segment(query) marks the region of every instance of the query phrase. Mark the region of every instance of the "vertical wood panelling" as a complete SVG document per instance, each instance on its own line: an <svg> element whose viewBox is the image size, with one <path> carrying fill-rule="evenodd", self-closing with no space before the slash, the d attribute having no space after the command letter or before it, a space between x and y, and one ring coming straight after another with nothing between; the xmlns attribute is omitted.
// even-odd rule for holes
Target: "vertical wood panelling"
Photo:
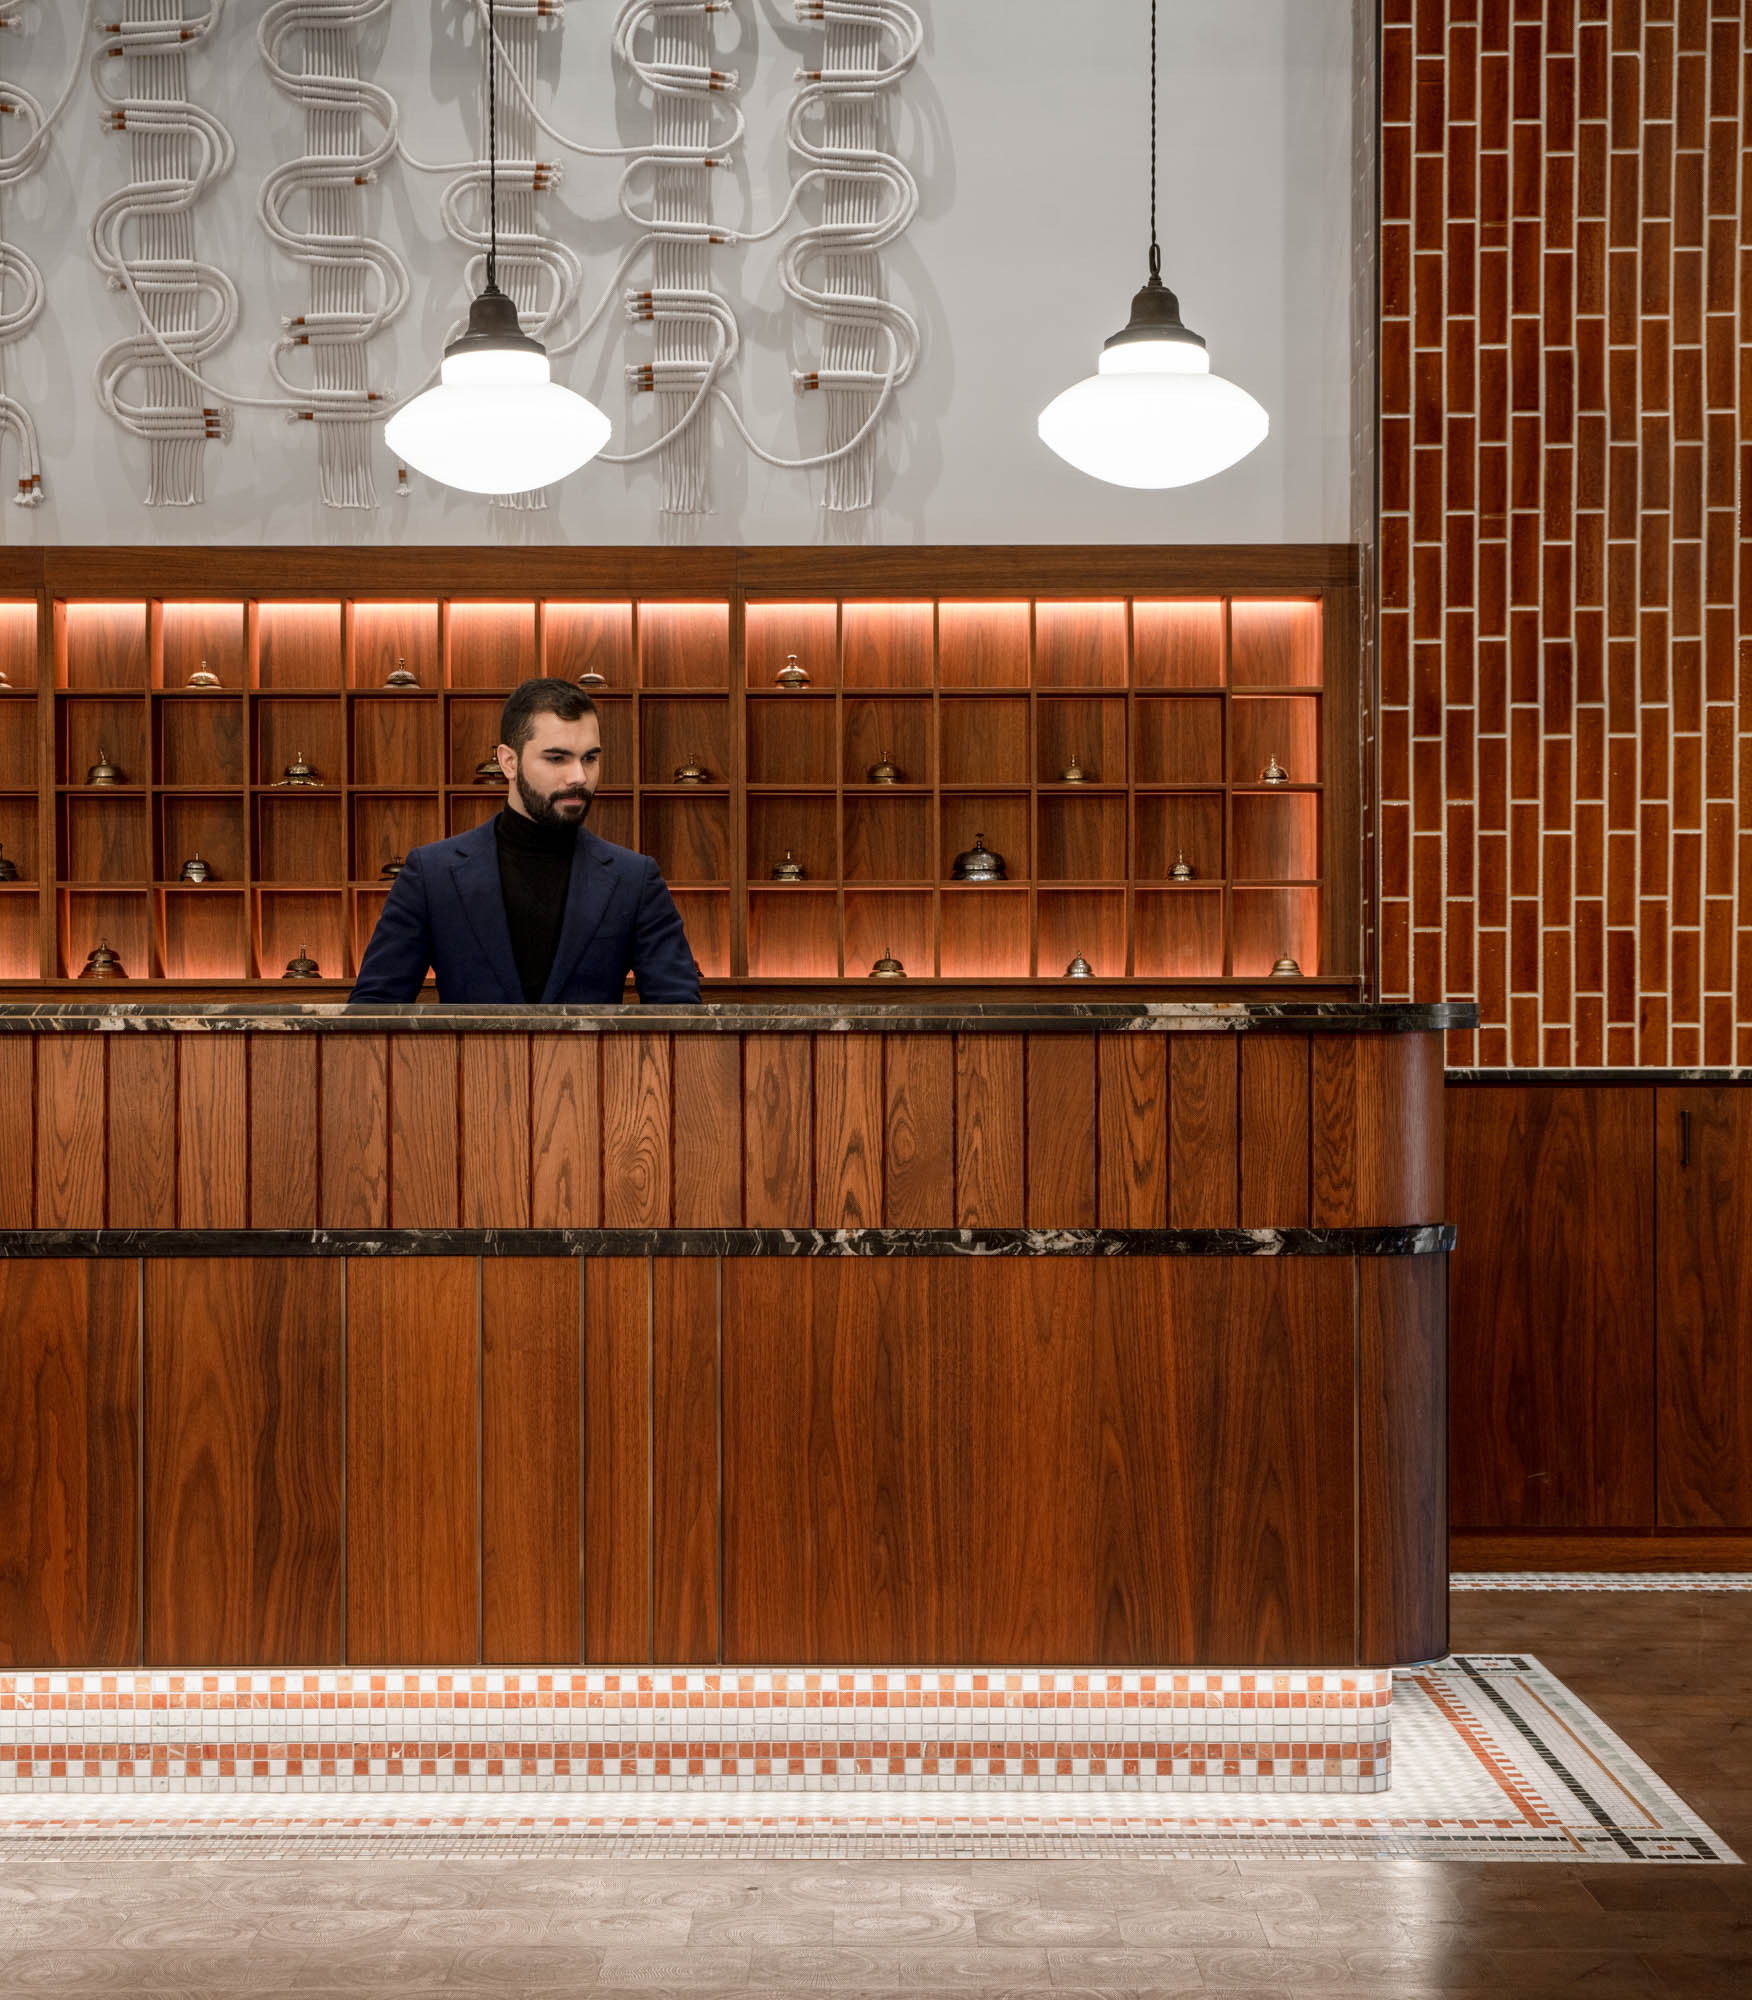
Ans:
<svg viewBox="0 0 1752 2000"><path fill-rule="evenodd" d="M1654 1519L1655 1246L1652 1177L1654 1092L1636 1088L1467 1088L1447 1095L1447 1181L1458 1244L1451 1261L1451 1503L1454 1527L1612 1528L1646 1525Z"/></svg>
<svg viewBox="0 0 1752 2000"><path fill-rule="evenodd" d="M111 1228L172 1228L177 1224L177 1068L179 1047L192 1038L162 1034L121 1034L110 1045L108 1222ZM28 1050L28 1041L8 1044Z"/></svg>
<svg viewBox="0 0 1752 2000"><path fill-rule="evenodd" d="M1227 1033L1173 1035L1169 1055L1169 1226L1176 1228L1232 1228L1238 1223L1238 1037Z"/></svg>
<svg viewBox="0 0 1752 2000"><path fill-rule="evenodd" d="M341 1263L329 1260L203 1258L148 1261L145 1326L145 1655L148 1666L319 1664L342 1659L341 1584Z"/></svg>
<svg viewBox="0 0 1752 2000"><path fill-rule="evenodd" d="M1096 1218L1096 1046L1093 1034L1027 1036L1026 1041L1026 1123L1025 1200L1027 1225L1032 1228L1093 1228Z"/></svg>
<svg viewBox="0 0 1752 2000"><path fill-rule="evenodd" d="M835 1663L952 1660L965 1646L961 1604L966 1571L966 1453L938 1451L939 1432L964 1433L968 1403L961 1386L966 1328L949 1328L935 1289L948 1260L730 1260L724 1264L724 1658L730 1662L812 1659Z"/></svg>
<svg viewBox="0 0 1752 2000"><path fill-rule="evenodd" d="M1752 1146L1752 1091L1688 1086L1655 1092L1657 1292L1658 1525L1669 1528L1752 1528L1752 1176L1746 1169Z"/></svg>
<svg viewBox="0 0 1752 2000"><path fill-rule="evenodd" d="M604 1038L601 1054L602 1225L609 1228L669 1227L671 1223L671 1046L667 1036L617 1032Z"/></svg>
<svg viewBox="0 0 1752 2000"><path fill-rule="evenodd" d="M652 1261L654 1428L653 1437L654 1659L670 1664L709 1663L718 1658L719 1432L718 1260L665 1258Z"/></svg>
<svg viewBox="0 0 1752 2000"><path fill-rule="evenodd" d="M872 1035L825 1034L814 1037L815 1221L819 1229L877 1228L882 1222L884 1111L882 1038Z"/></svg>
<svg viewBox="0 0 1752 2000"><path fill-rule="evenodd" d="M597 1037L590 1035L538 1035L531 1037L532 1167L531 1222L537 1228L590 1228L599 1225L602 1176Z"/></svg>
<svg viewBox="0 0 1752 2000"><path fill-rule="evenodd" d="M105 1071L107 1037L98 1034L45 1035L36 1039L36 1227L101 1228L105 1221L106 1112Z"/></svg>
<svg viewBox="0 0 1752 2000"><path fill-rule="evenodd" d="M1099 1221L1105 1229L1156 1229L1167 1225L1168 1038L1159 1034L1104 1034L1098 1041L1099 1085Z"/></svg>
<svg viewBox="0 0 1752 2000"><path fill-rule="evenodd" d="M1302 1035L1247 1034L1238 1038L1240 1093L1240 1223L1245 1228L1307 1227L1310 1217L1310 1041Z"/></svg>
<svg viewBox="0 0 1752 2000"><path fill-rule="evenodd" d="M594 1664L631 1663L652 1659L651 1538L652 1454L652 1279L649 1259L600 1259L584 1268L584 1439L585 1461L584 1542L584 1658Z"/></svg>
<svg viewBox="0 0 1752 2000"><path fill-rule="evenodd" d="M327 1228L381 1228L387 1226L389 1157L388 1048L384 1037L335 1033L318 1037L320 1074L320 1223Z"/></svg>
<svg viewBox="0 0 1752 2000"><path fill-rule="evenodd" d="M10 1668L125 1667L138 1662L138 1265L130 1260L0 1260L0 1410L5 1412L4 1446L0 1448L0 1664Z"/></svg>
<svg viewBox="0 0 1752 2000"><path fill-rule="evenodd" d="M438 1259L351 1259L346 1264L347 1310L346 1478L348 1656L354 1663L466 1663L478 1658L478 1394L477 1265L474 1259Z"/></svg>
<svg viewBox="0 0 1752 2000"><path fill-rule="evenodd" d="M470 1034L459 1037L461 1061L461 1220L463 1227L526 1228L531 1227L531 1097L530 1040L528 1036Z"/></svg>
<svg viewBox="0 0 1752 2000"><path fill-rule="evenodd" d="M582 1490L580 1265L572 1259L482 1259L481 1478L482 1658L488 1662L573 1663L580 1657Z"/></svg>
<svg viewBox="0 0 1752 2000"><path fill-rule="evenodd" d="M813 1133L811 1043L806 1035L747 1035L744 1040L743 1071L744 1149L744 1201L747 1224L752 1227L809 1227L812 1219L812 1155Z"/></svg>
<svg viewBox="0 0 1752 2000"><path fill-rule="evenodd" d="M673 1044L675 1148L674 1222L677 1227L738 1227L743 1219L743 1122L741 1037L733 1034L677 1035Z"/></svg>
<svg viewBox="0 0 1752 2000"><path fill-rule="evenodd" d="M916 1034L885 1036L884 1222L887 1227L951 1227L954 1222L954 1052L950 1037Z"/></svg>
<svg viewBox="0 0 1752 2000"><path fill-rule="evenodd" d="M456 1227L459 1212L458 1037L420 1033L390 1037L390 1225L400 1230Z"/></svg>
<svg viewBox="0 0 1752 2000"><path fill-rule="evenodd" d="M1023 1037L1017 1034L975 1035L955 1035L955 1225L961 1227L1020 1227L1023 1222L1024 1100Z"/></svg>
<svg viewBox="0 0 1752 2000"><path fill-rule="evenodd" d="M1091 1346L1098 1337L1092 1305L1096 1260L1049 1259L1027 1268L1012 1264L995 1286L989 1272L968 1261L951 1260L938 1278L936 1337L963 1346L951 1364L963 1399L964 1441L954 1441L937 1419L932 1448L965 1459L965 1553L961 1575L960 1656L1010 1664L1087 1658L1096 1621L1090 1528L1101 1470L1091 1417Z"/></svg>
<svg viewBox="0 0 1752 2000"><path fill-rule="evenodd" d="M177 1178L177 1226L184 1228L235 1229L247 1226L248 1159L247 1046L240 1034L194 1034L179 1037L176 1154Z"/></svg>
<svg viewBox="0 0 1752 2000"><path fill-rule="evenodd" d="M1360 1659L1365 1664L1389 1664L1436 1658L1448 1651L1447 1521L1447 1457L1438 1444L1447 1434L1446 1257L1359 1259L1359 1583ZM1427 1440L1427 1449L1406 1448L1412 1440Z"/></svg>
<svg viewBox="0 0 1752 2000"><path fill-rule="evenodd" d="M35 1038L21 1035L0 1038L0 1228L31 1228L34 1215L33 1167L35 1156Z"/></svg>
<svg viewBox="0 0 1752 2000"><path fill-rule="evenodd" d="M724 1654L726 1659L1021 1664L1099 1658L1111 1664L1248 1664L1287 1659L1342 1666L1353 1659L1353 1267L1344 1259L944 1260L726 1261L724 1301Z"/></svg>
<svg viewBox="0 0 1752 2000"><path fill-rule="evenodd" d="M252 1226L259 1229L312 1229L318 1224L318 1067L321 1039L315 1034L264 1033L248 1036L249 1092L251 1128L250 1165L250 1211Z"/></svg>
<svg viewBox="0 0 1752 2000"><path fill-rule="evenodd" d="M1313 1218L1316 1227L1363 1227L1444 1221L1442 1157L1444 1106L1441 1038L1435 1034L1312 1036Z"/></svg>

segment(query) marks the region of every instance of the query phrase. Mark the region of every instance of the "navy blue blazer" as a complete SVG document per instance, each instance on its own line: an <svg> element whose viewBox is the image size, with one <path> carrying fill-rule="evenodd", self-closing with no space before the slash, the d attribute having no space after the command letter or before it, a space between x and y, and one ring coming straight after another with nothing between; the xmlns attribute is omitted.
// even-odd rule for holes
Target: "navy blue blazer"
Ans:
<svg viewBox="0 0 1752 2000"><path fill-rule="evenodd" d="M396 877L359 969L349 1002L409 1002L416 999L429 967L435 970L442 1003L524 1003L502 896L493 821L489 820L463 835L413 849ZM643 1003L699 1003L699 977L681 920L656 862L580 829L571 869L565 913L552 970L540 1003L600 1004L622 1002L629 968Z"/></svg>

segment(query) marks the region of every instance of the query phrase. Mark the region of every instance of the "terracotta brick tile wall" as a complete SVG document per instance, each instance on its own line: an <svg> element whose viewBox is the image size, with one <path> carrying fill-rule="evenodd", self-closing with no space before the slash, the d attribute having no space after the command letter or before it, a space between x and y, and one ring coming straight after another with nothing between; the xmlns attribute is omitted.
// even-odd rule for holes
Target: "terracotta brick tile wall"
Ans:
<svg viewBox="0 0 1752 2000"><path fill-rule="evenodd" d="M1752 795L1752 577L1740 506L1752 469L1752 5L1746 0L1385 0L1381 50L1381 995L1477 998L1481 1031L1454 1038L1454 1062L1564 1065L1752 1062L1752 839L1740 803Z"/></svg>

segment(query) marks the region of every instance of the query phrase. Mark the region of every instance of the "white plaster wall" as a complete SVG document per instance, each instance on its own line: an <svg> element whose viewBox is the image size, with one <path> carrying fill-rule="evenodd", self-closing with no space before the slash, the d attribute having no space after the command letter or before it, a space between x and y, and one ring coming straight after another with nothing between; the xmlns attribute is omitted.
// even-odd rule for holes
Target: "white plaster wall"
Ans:
<svg viewBox="0 0 1752 2000"><path fill-rule="evenodd" d="M1146 0L921 0L930 28L925 55L901 94L895 133L924 190L922 215L888 259L890 286L922 319L924 356L885 433L878 505L868 516L825 516L813 476L762 467L717 420L712 515L694 520L661 517L654 469L587 468L553 492L547 513L516 514L420 481L398 501L390 455L379 449L376 512L341 513L318 502L312 428L240 408L234 442L207 448L206 505L186 510L144 507L144 448L99 413L90 385L95 357L130 325L128 304L96 275L85 241L85 219L125 173L126 140L99 136L95 95L83 77L45 167L9 201L0 226L42 266L50 307L30 337L0 354L5 384L37 417L49 500L35 511L0 505L0 539L15 543L944 542L1275 542L1349 538L1352 0L1162 0L1161 219L1165 274L1221 371L1256 394L1272 415L1268 443L1227 475L1177 494L1131 494L1087 480L1049 454L1033 430L1039 407L1092 366L1146 272ZM269 394L266 351L281 316L305 304L305 276L274 252L255 219L256 190L272 166L299 150L302 115L267 82L254 45L261 0L232 0L218 44L190 59L192 94L226 120L238 145L235 171L197 209L199 251L231 272L245 299L239 331L208 368L233 393ZM369 70L399 98L412 151L453 160L475 145L477 59L462 0L398 0L368 46ZM414 306L375 348L374 380L403 393L419 381L464 303L461 255L437 222L442 179L396 168L369 197L375 228L399 245L414 275ZM813 447L821 411L790 391L789 369L813 359L815 331L785 310L770 245L717 252L718 282L737 305L745 339L735 387L756 434L786 453ZM743 173L717 182L721 216L765 221L789 185L781 122L794 68L813 37L792 22L790 0L736 0L734 17L718 16L720 46L743 75L750 128ZM555 122L596 142L643 137L647 114L608 54L614 0L569 0L563 32L546 43ZM585 257L592 297L628 240L613 203L615 165L571 159L545 213ZM649 434L652 404L623 390L623 364L649 358L649 330L625 326L616 307L572 362L568 378L610 411L620 443ZM3 71L50 100L80 48L84 0L24 0L26 34L0 34ZM16 475L8 447L0 475L9 491Z"/></svg>

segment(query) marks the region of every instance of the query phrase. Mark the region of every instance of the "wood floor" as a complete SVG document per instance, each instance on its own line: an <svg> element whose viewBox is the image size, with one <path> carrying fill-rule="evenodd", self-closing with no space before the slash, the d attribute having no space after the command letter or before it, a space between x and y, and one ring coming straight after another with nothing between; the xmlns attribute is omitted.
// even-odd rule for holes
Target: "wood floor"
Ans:
<svg viewBox="0 0 1752 2000"><path fill-rule="evenodd" d="M217 1858L198 1862L0 1863L0 1990L7 1994L358 1995L708 1994L995 1995L1043 1991L1082 1996L1219 1992L1232 1999L1303 1995L1534 2000L1556 1994L1744 1996L1752 1991L1752 1868L1309 1862L600 1864L491 1860L290 1863ZM1456 1597L1455 1649L1531 1651L1590 1704L1741 1853L1752 1852L1752 1596L1556 1595Z"/></svg>

